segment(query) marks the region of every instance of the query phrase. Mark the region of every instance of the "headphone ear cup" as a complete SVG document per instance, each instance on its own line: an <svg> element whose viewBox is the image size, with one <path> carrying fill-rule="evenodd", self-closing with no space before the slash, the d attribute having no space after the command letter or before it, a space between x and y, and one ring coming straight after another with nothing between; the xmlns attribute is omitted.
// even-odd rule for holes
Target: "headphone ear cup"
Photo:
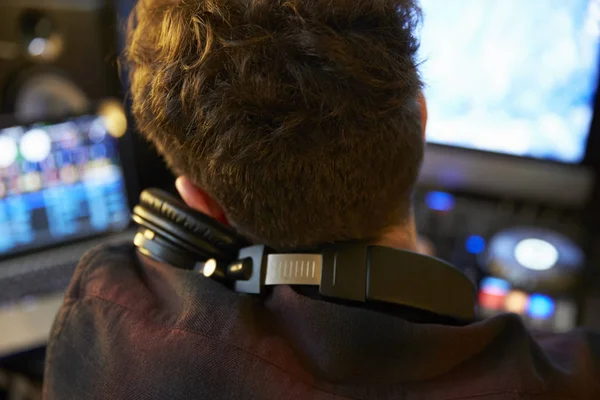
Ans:
<svg viewBox="0 0 600 400"><path fill-rule="evenodd" d="M177 245L206 258L231 259L235 258L239 249L249 244L244 238L228 227L208 216L192 209L175 197L168 193L161 190L152 188L144 190L140 196L140 204L134 208L134 219L139 223L151 229L157 230Z"/></svg>

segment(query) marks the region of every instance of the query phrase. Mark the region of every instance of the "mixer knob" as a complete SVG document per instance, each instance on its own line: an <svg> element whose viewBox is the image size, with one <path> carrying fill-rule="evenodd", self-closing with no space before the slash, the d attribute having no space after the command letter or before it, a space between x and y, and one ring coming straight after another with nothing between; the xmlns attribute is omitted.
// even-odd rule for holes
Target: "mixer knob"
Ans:
<svg viewBox="0 0 600 400"><path fill-rule="evenodd" d="M539 228L517 227L498 232L490 241L487 251L482 257L482 267L490 274L506 280L518 288L549 292L562 292L570 290L577 284L583 268L585 260L584 254L580 247L567 237L554 231Z"/></svg>

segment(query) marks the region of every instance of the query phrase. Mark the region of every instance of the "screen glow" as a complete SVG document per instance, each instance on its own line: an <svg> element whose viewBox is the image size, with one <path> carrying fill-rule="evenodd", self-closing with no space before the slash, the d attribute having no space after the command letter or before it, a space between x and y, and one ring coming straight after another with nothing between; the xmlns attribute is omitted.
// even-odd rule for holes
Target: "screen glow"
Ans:
<svg viewBox="0 0 600 400"><path fill-rule="evenodd" d="M429 110L428 138L430 142L481 150L572 163L580 162L584 155L593 112L593 104L597 86L600 25L600 1L594 0L421 0L424 18L421 36L421 68Z"/></svg>
<svg viewBox="0 0 600 400"><path fill-rule="evenodd" d="M1 160L0 165L0 256L34 249L104 232L123 229L129 222L129 213L123 171L121 167L117 140L109 135L91 140L89 133L92 127L102 123L102 117L87 115L74 118L55 124L38 123L28 126L0 129Z"/></svg>
<svg viewBox="0 0 600 400"><path fill-rule="evenodd" d="M4 168L8 167L13 164L16 160L18 155L18 150L16 142L12 137L6 136L0 136L0 168Z"/></svg>
<svg viewBox="0 0 600 400"><path fill-rule="evenodd" d="M23 135L20 142L21 153L26 160L33 163L44 161L49 156L51 149L51 140L48 134L42 129L33 129Z"/></svg>

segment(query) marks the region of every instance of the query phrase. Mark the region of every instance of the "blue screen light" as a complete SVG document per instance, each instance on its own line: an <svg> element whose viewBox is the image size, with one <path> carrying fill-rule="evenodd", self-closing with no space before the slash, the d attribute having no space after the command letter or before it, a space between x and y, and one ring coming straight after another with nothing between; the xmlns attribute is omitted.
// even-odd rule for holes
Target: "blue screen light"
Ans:
<svg viewBox="0 0 600 400"><path fill-rule="evenodd" d="M475 235L468 237L465 243L465 247L468 253L473 254L482 254L486 247L486 242L484 238L480 236L476 235Z"/></svg>
<svg viewBox="0 0 600 400"><path fill-rule="evenodd" d="M433 192L429 192L426 196L426 203L429 208L438 211L443 212L447 212L453 209L455 204L455 199L453 195L443 192L435 191Z"/></svg>
<svg viewBox="0 0 600 400"><path fill-rule="evenodd" d="M551 317L554 313L555 308L555 304L553 300L549 297L544 295L538 294L533 294L530 298L527 311L529 316L533 318L542 319L547 319Z"/></svg>
<svg viewBox="0 0 600 400"><path fill-rule="evenodd" d="M92 159L96 159L105 158L107 155L107 150L105 145L101 144L97 144L93 146L92 145L91 152L90 150Z"/></svg>

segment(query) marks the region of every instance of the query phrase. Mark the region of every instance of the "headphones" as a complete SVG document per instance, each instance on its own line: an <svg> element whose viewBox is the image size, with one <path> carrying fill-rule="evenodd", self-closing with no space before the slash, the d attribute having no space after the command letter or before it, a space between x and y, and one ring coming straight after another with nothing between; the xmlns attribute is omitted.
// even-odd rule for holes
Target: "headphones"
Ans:
<svg viewBox="0 0 600 400"><path fill-rule="evenodd" d="M407 251L357 242L327 244L313 251L277 252L264 245L254 245L228 227L205 215L190 208L172 195L157 189L146 189L141 194L139 204L134 207L132 219L138 224L138 231L134 239L134 244L142 254L175 267L196 271L208 278L219 280L238 293L262 294L272 285L317 285L321 295L327 298L360 302L380 302L408 306L463 321L472 321L475 316L475 289L473 283L461 272L451 265L438 259Z"/></svg>

